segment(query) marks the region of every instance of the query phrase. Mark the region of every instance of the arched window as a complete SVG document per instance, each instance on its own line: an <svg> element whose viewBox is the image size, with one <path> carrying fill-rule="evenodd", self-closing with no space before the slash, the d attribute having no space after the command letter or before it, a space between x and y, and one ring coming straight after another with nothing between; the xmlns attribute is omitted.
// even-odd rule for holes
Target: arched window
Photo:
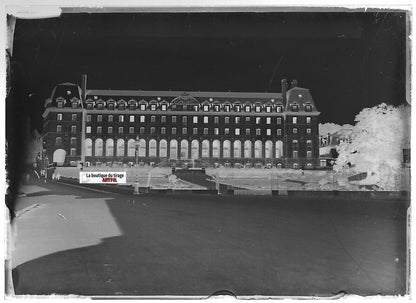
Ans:
<svg viewBox="0 0 416 303"><path fill-rule="evenodd" d="M275 150L276 154L276 158L281 158L283 155L283 142L280 140L279 139L276 143Z"/></svg>
<svg viewBox="0 0 416 303"><path fill-rule="evenodd" d="M180 158L181 159L188 159L188 141L184 139L181 141Z"/></svg>
<svg viewBox="0 0 416 303"><path fill-rule="evenodd" d="M53 155L53 162L56 162L58 166L64 164L66 155L66 151L62 149L56 149Z"/></svg>
<svg viewBox="0 0 416 303"><path fill-rule="evenodd" d="M252 145L251 141L247 140L244 143L244 158L251 158L252 156Z"/></svg>
<svg viewBox="0 0 416 303"><path fill-rule="evenodd" d="M262 158L262 142L260 140L256 140L258 141L255 141L255 158Z"/></svg>
<svg viewBox="0 0 416 303"><path fill-rule="evenodd" d="M94 156L102 157L103 155L103 140L99 138L95 140L95 151Z"/></svg>
<svg viewBox="0 0 416 303"><path fill-rule="evenodd" d="M170 158L173 159L177 159L178 144L177 140L173 139L170 142Z"/></svg>
<svg viewBox="0 0 416 303"><path fill-rule="evenodd" d="M84 144L85 152L85 156L92 156L92 140L90 138L86 138L88 139L85 139Z"/></svg>
<svg viewBox="0 0 416 303"><path fill-rule="evenodd" d="M117 142L116 155L119 157L124 157L125 153L125 143L123 139L118 139Z"/></svg>
<svg viewBox="0 0 416 303"><path fill-rule="evenodd" d="M199 157L199 144L198 139L197 141L196 139L191 142L191 158L194 159L198 159Z"/></svg>
<svg viewBox="0 0 416 303"><path fill-rule="evenodd" d="M127 145L127 156L130 157L134 157L135 155L135 140L133 139L129 139Z"/></svg>
<svg viewBox="0 0 416 303"><path fill-rule="evenodd" d="M230 158L231 156L231 142L229 140L225 140L223 143L223 158Z"/></svg>
<svg viewBox="0 0 416 303"><path fill-rule="evenodd" d="M149 157L156 157L157 155L157 144L156 140L152 139L149 142Z"/></svg>
<svg viewBox="0 0 416 303"><path fill-rule="evenodd" d="M239 140L235 140L233 144L234 144L234 152L233 154L234 158L241 158L241 141Z"/></svg>
<svg viewBox="0 0 416 303"><path fill-rule="evenodd" d="M207 140L203 140L202 143L202 158L209 158L209 148L210 150L209 141Z"/></svg>
<svg viewBox="0 0 416 303"><path fill-rule="evenodd" d="M146 141L144 139L140 139L139 142L139 147L138 156L141 157L146 157Z"/></svg>
<svg viewBox="0 0 416 303"><path fill-rule="evenodd" d="M265 158L273 158L273 145L272 141L268 140L267 142L266 140L265 147Z"/></svg>
<svg viewBox="0 0 416 303"><path fill-rule="evenodd" d="M110 157L114 156L114 143L113 139L107 139L106 142L106 147L105 151L106 149L105 155L106 157Z"/></svg>
<svg viewBox="0 0 416 303"><path fill-rule="evenodd" d="M167 141L163 139L161 141L160 139L159 146L159 157L167 157Z"/></svg>
<svg viewBox="0 0 416 303"><path fill-rule="evenodd" d="M213 153L213 158L219 158L220 156L220 141L218 140L214 140L213 143L212 151Z"/></svg>

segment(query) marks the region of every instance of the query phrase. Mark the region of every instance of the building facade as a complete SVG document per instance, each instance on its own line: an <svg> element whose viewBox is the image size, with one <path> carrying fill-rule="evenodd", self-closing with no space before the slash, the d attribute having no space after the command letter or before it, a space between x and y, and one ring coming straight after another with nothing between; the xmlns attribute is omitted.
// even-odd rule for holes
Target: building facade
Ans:
<svg viewBox="0 0 416 303"><path fill-rule="evenodd" d="M192 162L195 166L225 165L230 166L270 166L311 169L319 166L319 144L318 121L319 113L308 89L298 87L296 80L292 81L290 89L286 80L282 80L282 93L205 92L105 90L87 89L86 77L84 74L81 87L70 82L57 85L45 103L43 140L48 158L58 165L75 165L80 162L96 165L104 163L133 164L139 162L161 165L179 165Z"/></svg>

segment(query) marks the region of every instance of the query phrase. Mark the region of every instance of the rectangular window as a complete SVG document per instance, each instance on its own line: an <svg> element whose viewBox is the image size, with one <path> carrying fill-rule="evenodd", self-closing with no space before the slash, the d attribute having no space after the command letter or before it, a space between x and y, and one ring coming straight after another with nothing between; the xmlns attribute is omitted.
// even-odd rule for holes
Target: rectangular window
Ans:
<svg viewBox="0 0 416 303"><path fill-rule="evenodd" d="M277 113L281 113L282 111L282 106L277 106L276 109Z"/></svg>
<svg viewBox="0 0 416 303"><path fill-rule="evenodd" d="M271 117L267 117L266 120L266 124L271 124Z"/></svg>
<svg viewBox="0 0 416 303"><path fill-rule="evenodd" d="M62 120L62 115L63 114L59 113L57 115L57 120L60 121Z"/></svg>
<svg viewBox="0 0 416 303"><path fill-rule="evenodd" d="M161 134L166 134L166 127L161 127Z"/></svg>
<svg viewBox="0 0 416 303"><path fill-rule="evenodd" d="M224 107L224 111L227 112L231 111L230 110L230 106L229 105L225 105Z"/></svg>
<svg viewBox="0 0 416 303"><path fill-rule="evenodd" d="M220 106L218 105L214 105L214 111L217 112L220 110Z"/></svg>
<svg viewBox="0 0 416 303"><path fill-rule="evenodd" d="M257 128L256 131L256 135L259 136L261 135L261 129Z"/></svg>
<svg viewBox="0 0 416 303"><path fill-rule="evenodd" d="M208 128L204 128L203 133L205 134L203 135L208 135Z"/></svg>
<svg viewBox="0 0 416 303"><path fill-rule="evenodd" d="M245 117L245 120L246 124L250 124L251 120L251 118L249 117Z"/></svg>
<svg viewBox="0 0 416 303"><path fill-rule="evenodd" d="M240 130L241 129L237 128L235 130L235 135L240 135Z"/></svg>
<svg viewBox="0 0 416 303"><path fill-rule="evenodd" d="M194 111L198 111L199 110L199 106L198 105L194 105L193 108Z"/></svg>
<svg viewBox="0 0 416 303"><path fill-rule="evenodd" d="M129 127L129 132L130 134L134 134L134 127Z"/></svg>
<svg viewBox="0 0 416 303"><path fill-rule="evenodd" d="M219 123L219 117L217 116L215 117L214 118L214 123L217 124Z"/></svg>
<svg viewBox="0 0 416 303"><path fill-rule="evenodd" d="M76 133L76 126L72 125L74 126L71 126L71 133Z"/></svg>
<svg viewBox="0 0 416 303"><path fill-rule="evenodd" d="M71 156L75 156L76 154L76 149L75 148L71 148L70 150L70 154Z"/></svg>
<svg viewBox="0 0 416 303"><path fill-rule="evenodd" d="M176 123L177 121L177 117L176 116L172 116L172 123Z"/></svg>
<svg viewBox="0 0 416 303"><path fill-rule="evenodd" d="M282 122L282 118L280 117L278 117L276 121L278 123L276 124L281 124Z"/></svg>
<svg viewBox="0 0 416 303"><path fill-rule="evenodd" d="M255 122L256 124L260 124L261 122L261 118L260 117L256 117Z"/></svg>
<svg viewBox="0 0 416 303"><path fill-rule="evenodd" d="M307 128L306 130L307 134L311 134L312 133L311 128Z"/></svg>
<svg viewBox="0 0 416 303"><path fill-rule="evenodd" d="M277 129L276 131L276 135L279 136L281 136L282 132L282 130L281 129Z"/></svg>
<svg viewBox="0 0 416 303"><path fill-rule="evenodd" d="M219 128L214 128L214 135L219 135Z"/></svg>
<svg viewBox="0 0 416 303"><path fill-rule="evenodd" d="M86 133L89 133L87 134L91 133L91 126L87 126L86 129Z"/></svg>
<svg viewBox="0 0 416 303"><path fill-rule="evenodd" d="M98 126L96 132L98 133L96 134L101 134L102 132L102 127L100 126Z"/></svg>
<svg viewBox="0 0 416 303"><path fill-rule="evenodd" d="M98 103L97 108L97 109L102 110L103 108L103 103Z"/></svg>
<svg viewBox="0 0 416 303"><path fill-rule="evenodd" d="M297 124L297 117L292 117L292 122L293 124Z"/></svg>
<svg viewBox="0 0 416 303"><path fill-rule="evenodd" d="M113 127L108 127L108 134L112 134L113 132Z"/></svg>
<svg viewBox="0 0 416 303"><path fill-rule="evenodd" d="M248 105L246 105L245 108L245 112L250 112L251 111L251 107Z"/></svg>
<svg viewBox="0 0 416 303"><path fill-rule="evenodd" d="M172 134L175 135L176 135L176 129L174 126L172 129Z"/></svg>
<svg viewBox="0 0 416 303"><path fill-rule="evenodd" d="M312 110L312 106L310 105L305 105L305 111L307 112L311 112Z"/></svg>
<svg viewBox="0 0 416 303"><path fill-rule="evenodd" d="M87 115L86 120L88 121L86 122L91 122L91 115Z"/></svg>
<svg viewBox="0 0 416 303"><path fill-rule="evenodd" d="M193 128L193 134L196 135L198 134L198 128Z"/></svg>
<svg viewBox="0 0 416 303"><path fill-rule="evenodd" d="M110 103L107 105L109 110L114 110L114 103Z"/></svg>
<svg viewBox="0 0 416 303"><path fill-rule="evenodd" d="M102 122L102 115L97 115L97 122Z"/></svg>
<svg viewBox="0 0 416 303"><path fill-rule="evenodd" d="M161 106L161 110L164 111L168 110L167 109L167 105L166 104L162 104Z"/></svg>
<svg viewBox="0 0 416 303"><path fill-rule="evenodd" d="M63 108L64 103L62 101L58 101L57 103L57 107L59 108Z"/></svg>
<svg viewBox="0 0 416 303"><path fill-rule="evenodd" d="M77 114L72 114L72 121L76 121L77 119Z"/></svg>
<svg viewBox="0 0 416 303"><path fill-rule="evenodd" d="M141 111L145 111L146 109L146 104L140 104L140 109Z"/></svg>
<svg viewBox="0 0 416 303"><path fill-rule="evenodd" d="M247 136L250 135L250 130L248 127L246 130L246 134Z"/></svg>
<svg viewBox="0 0 416 303"><path fill-rule="evenodd" d="M297 128L293 128L292 130L293 134L297 134L298 133L298 129Z"/></svg>
<svg viewBox="0 0 416 303"><path fill-rule="evenodd" d="M161 123L166 123L166 116L161 116Z"/></svg>
<svg viewBox="0 0 416 303"><path fill-rule="evenodd" d="M187 116L183 116L182 119L182 123L185 123L183 124L187 123Z"/></svg>
<svg viewBox="0 0 416 303"><path fill-rule="evenodd" d="M154 116L151 116L151 123L155 123L156 121L156 116L152 115Z"/></svg>
<svg viewBox="0 0 416 303"><path fill-rule="evenodd" d="M124 122L124 116L123 115L119 115L119 122Z"/></svg>
<svg viewBox="0 0 416 303"><path fill-rule="evenodd" d="M119 127L118 129L118 133L121 134L125 133L124 132L124 128L123 127Z"/></svg>
<svg viewBox="0 0 416 303"><path fill-rule="evenodd" d="M204 116L203 119L204 124L210 123L208 121L208 117L206 116Z"/></svg>
<svg viewBox="0 0 416 303"><path fill-rule="evenodd" d="M61 137L56 137L55 144L56 145L61 145L62 143L62 138Z"/></svg>
<svg viewBox="0 0 416 303"><path fill-rule="evenodd" d="M143 123L145 122L145 117L146 116L142 115L140 117L140 122Z"/></svg>
<svg viewBox="0 0 416 303"><path fill-rule="evenodd" d="M300 107L296 104L295 104L291 106L291 109L293 112L297 112L299 108Z"/></svg>
<svg viewBox="0 0 416 303"><path fill-rule="evenodd" d="M151 104L150 108L151 106L150 110L151 108L151 111L155 111L156 109L156 104Z"/></svg>
<svg viewBox="0 0 416 303"><path fill-rule="evenodd" d="M109 115L108 118L108 122L113 122L113 115Z"/></svg>
<svg viewBox="0 0 416 303"><path fill-rule="evenodd" d="M271 136L271 129L267 129L266 131L266 135L269 136Z"/></svg>
<svg viewBox="0 0 416 303"><path fill-rule="evenodd" d="M296 158L294 159L298 158L298 151L294 150L293 153L293 158Z"/></svg>
<svg viewBox="0 0 416 303"><path fill-rule="evenodd" d="M123 102L121 102L118 106L118 110L125 110L125 108L126 104Z"/></svg>
<svg viewBox="0 0 416 303"><path fill-rule="evenodd" d="M71 145L75 145L76 143L76 138L75 137L71 137L70 143Z"/></svg>
<svg viewBox="0 0 416 303"><path fill-rule="evenodd" d="M239 124L240 122L240 117L235 117L235 124Z"/></svg>
<svg viewBox="0 0 416 303"><path fill-rule="evenodd" d="M230 118L229 117L225 117L224 119L224 123L227 124L229 124L229 120Z"/></svg>
<svg viewBox="0 0 416 303"><path fill-rule="evenodd" d="M145 132L145 127L140 127L139 131L141 133L139 134L144 134Z"/></svg>
<svg viewBox="0 0 416 303"><path fill-rule="evenodd" d="M269 113L271 112L271 106L266 106L266 112Z"/></svg>
<svg viewBox="0 0 416 303"><path fill-rule="evenodd" d="M129 122L134 122L135 118L135 116L134 115L130 115L129 118Z"/></svg>
<svg viewBox="0 0 416 303"><path fill-rule="evenodd" d="M208 110L209 112L209 106L208 105L204 105L203 107L203 111L207 112Z"/></svg>
<svg viewBox="0 0 416 303"><path fill-rule="evenodd" d="M309 124L311 123L311 117L306 117L306 123Z"/></svg>
<svg viewBox="0 0 416 303"><path fill-rule="evenodd" d="M185 127L186 128L182 128L182 134L186 135L187 133L187 128Z"/></svg>
<svg viewBox="0 0 416 303"><path fill-rule="evenodd" d="M225 128L224 130L224 134L227 135L229 135L229 128Z"/></svg>
<svg viewBox="0 0 416 303"><path fill-rule="evenodd" d="M150 133L153 134L155 134L155 127L151 127L150 129Z"/></svg>
<svg viewBox="0 0 416 303"><path fill-rule="evenodd" d="M198 117L197 116L193 116L193 123L198 123Z"/></svg>
<svg viewBox="0 0 416 303"><path fill-rule="evenodd" d="M297 150L298 148L298 141L297 140L293 140L292 143L293 150Z"/></svg>
<svg viewBox="0 0 416 303"><path fill-rule="evenodd" d="M240 112L241 110L241 106L239 105L235 105L234 108L235 112Z"/></svg>
<svg viewBox="0 0 416 303"><path fill-rule="evenodd" d="M312 151L307 151L307 157L308 159L312 158Z"/></svg>
<svg viewBox="0 0 416 303"><path fill-rule="evenodd" d="M312 147L312 141L311 140L307 140L306 143L306 145L307 149L311 149Z"/></svg>

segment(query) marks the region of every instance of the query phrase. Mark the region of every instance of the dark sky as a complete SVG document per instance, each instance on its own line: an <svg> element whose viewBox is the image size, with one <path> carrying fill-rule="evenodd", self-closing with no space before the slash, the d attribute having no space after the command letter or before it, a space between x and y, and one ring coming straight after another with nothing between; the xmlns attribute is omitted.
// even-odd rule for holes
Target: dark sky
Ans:
<svg viewBox="0 0 416 303"><path fill-rule="evenodd" d="M405 66L406 62L405 27L406 18L404 13L396 12L365 13L168 13L112 14L65 14L58 18L39 20L18 20L16 24L13 55L15 79L25 93L34 94L28 102L32 102L33 115L38 117L42 110L39 106L50 94L55 84L63 82L80 83L82 73L88 73L88 87L100 89L184 90L217 91L258 91L281 92L280 83L281 78L297 79L301 87L309 88L321 114L321 122L352 123L356 114L363 108L385 102L397 105L405 102Z"/></svg>

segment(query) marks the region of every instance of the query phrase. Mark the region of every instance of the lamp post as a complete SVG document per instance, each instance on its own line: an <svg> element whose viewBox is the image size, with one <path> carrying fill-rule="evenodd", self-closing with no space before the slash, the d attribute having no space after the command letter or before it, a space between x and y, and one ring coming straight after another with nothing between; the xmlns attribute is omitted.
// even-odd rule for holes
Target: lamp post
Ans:
<svg viewBox="0 0 416 303"><path fill-rule="evenodd" d="M140 144L139 140L139 136L137 134L135 144L135 162L137 168L138 165L138 159Z"/></svg>

